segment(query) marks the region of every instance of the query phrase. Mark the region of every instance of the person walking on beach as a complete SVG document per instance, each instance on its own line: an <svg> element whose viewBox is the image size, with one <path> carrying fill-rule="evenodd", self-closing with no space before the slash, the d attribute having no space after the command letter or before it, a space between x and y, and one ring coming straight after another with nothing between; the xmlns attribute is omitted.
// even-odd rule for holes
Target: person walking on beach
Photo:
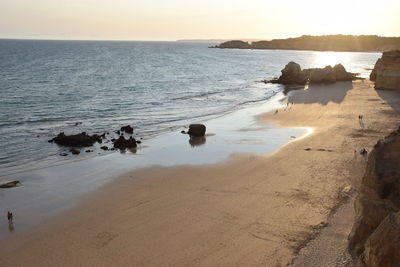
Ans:
<svg viewBox="0 0 400 267"><path fill-rule="evenodd" d="M13 221L13 215L9 210L7 213L7 218L9 223L12 223Z"/></svg>

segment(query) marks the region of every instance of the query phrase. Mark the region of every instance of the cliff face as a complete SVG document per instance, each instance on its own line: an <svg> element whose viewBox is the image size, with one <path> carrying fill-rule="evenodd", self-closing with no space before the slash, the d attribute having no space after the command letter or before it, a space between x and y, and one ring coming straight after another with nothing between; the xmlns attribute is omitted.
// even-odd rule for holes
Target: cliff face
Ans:
<svg viewBox="0 0 400 267"><path fill-rule="evenodd" d="M305 35L297 38L277 39L269 41L257 41L250 44L246 42L234 43L239 41L231 41L220 44L217 48L230 48L253 49L271 49L294 50L305 50L328 51L353 51L357 52L366 51L385 51L397 49L400 49L400 37L381 37L373 35L368 36L338 35L314 36L309 36Z"/></svg>
<svg viewBox="0 0 400 267"><path fill-rule="evenodd" d="M375 82L375 88L380 89L400 89L400 50L396 50L383 53L382 58L378 59L373 70L370 75L370 79Z"/></svg>
<svg viewBox="0 0 400 267"><path fill-rule="evenodd" d="M369 156L367 166L366 172L362 180L362 184L358 195L355 202L356 217L350 237L350 247L353 248L359 259L360 266L399 266L400 262L400 158L400 126L399 129L384 139L379 141Z"/></svg>

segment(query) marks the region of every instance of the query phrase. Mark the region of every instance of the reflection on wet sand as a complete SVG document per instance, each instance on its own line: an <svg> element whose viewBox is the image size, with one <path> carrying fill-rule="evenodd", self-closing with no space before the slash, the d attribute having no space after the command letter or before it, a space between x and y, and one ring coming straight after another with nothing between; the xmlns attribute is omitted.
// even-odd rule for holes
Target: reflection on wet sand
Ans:
<svg viewBox="0 0 400 267"><path fill-rule="evenodd" d="M189 142L189 144L193 147L204 145L206 142L206 137L202 136L204 137L190 137Z"/></svg>

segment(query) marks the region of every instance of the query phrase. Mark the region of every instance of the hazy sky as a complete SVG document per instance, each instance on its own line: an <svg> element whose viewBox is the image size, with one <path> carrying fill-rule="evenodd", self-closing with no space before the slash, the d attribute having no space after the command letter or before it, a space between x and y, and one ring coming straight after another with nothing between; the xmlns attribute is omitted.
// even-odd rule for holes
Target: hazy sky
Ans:
<svg viewBox="0 0 400 267"><path fill-rule="evenodd" d="M153 40L172 40L189 38L210 39L256 38L265 39L295 37L305 34L317 35L324 34L376 34L384 36L400 36L400 0L273 0L110 0L0 0L0 38L27 38L72 39Z"/></svg>

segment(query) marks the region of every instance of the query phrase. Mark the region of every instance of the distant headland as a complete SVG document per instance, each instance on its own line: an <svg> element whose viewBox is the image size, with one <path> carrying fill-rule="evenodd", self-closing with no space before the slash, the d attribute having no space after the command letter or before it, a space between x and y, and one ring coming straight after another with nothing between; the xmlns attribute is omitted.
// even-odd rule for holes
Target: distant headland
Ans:
<svg viewBox="0 0 400 267"><path fill-rule="evenodd" d="M400 49L400 37L382 37L375 35L362 35L358 36L352 35L330 35L316 36L304 35L300 37L284 39L275 39L268 41L256 41L250 42L239 40L235 40L224 42L219 45L213 46L210 48L247 49L266 49L289 50L303 50L326 51L337 51L360 52L382 52L384 51Z"/></svg>
<svg viewBox="0 0 400 267"><path fill-rule="evenodd" d="M228 41L231 39L180 39L175 41L180 42L186 42L211 43L223 43ZM240 40L244 42L251 42L260 41L263 39L247 39L237 38L237 40Z"/></svg>

